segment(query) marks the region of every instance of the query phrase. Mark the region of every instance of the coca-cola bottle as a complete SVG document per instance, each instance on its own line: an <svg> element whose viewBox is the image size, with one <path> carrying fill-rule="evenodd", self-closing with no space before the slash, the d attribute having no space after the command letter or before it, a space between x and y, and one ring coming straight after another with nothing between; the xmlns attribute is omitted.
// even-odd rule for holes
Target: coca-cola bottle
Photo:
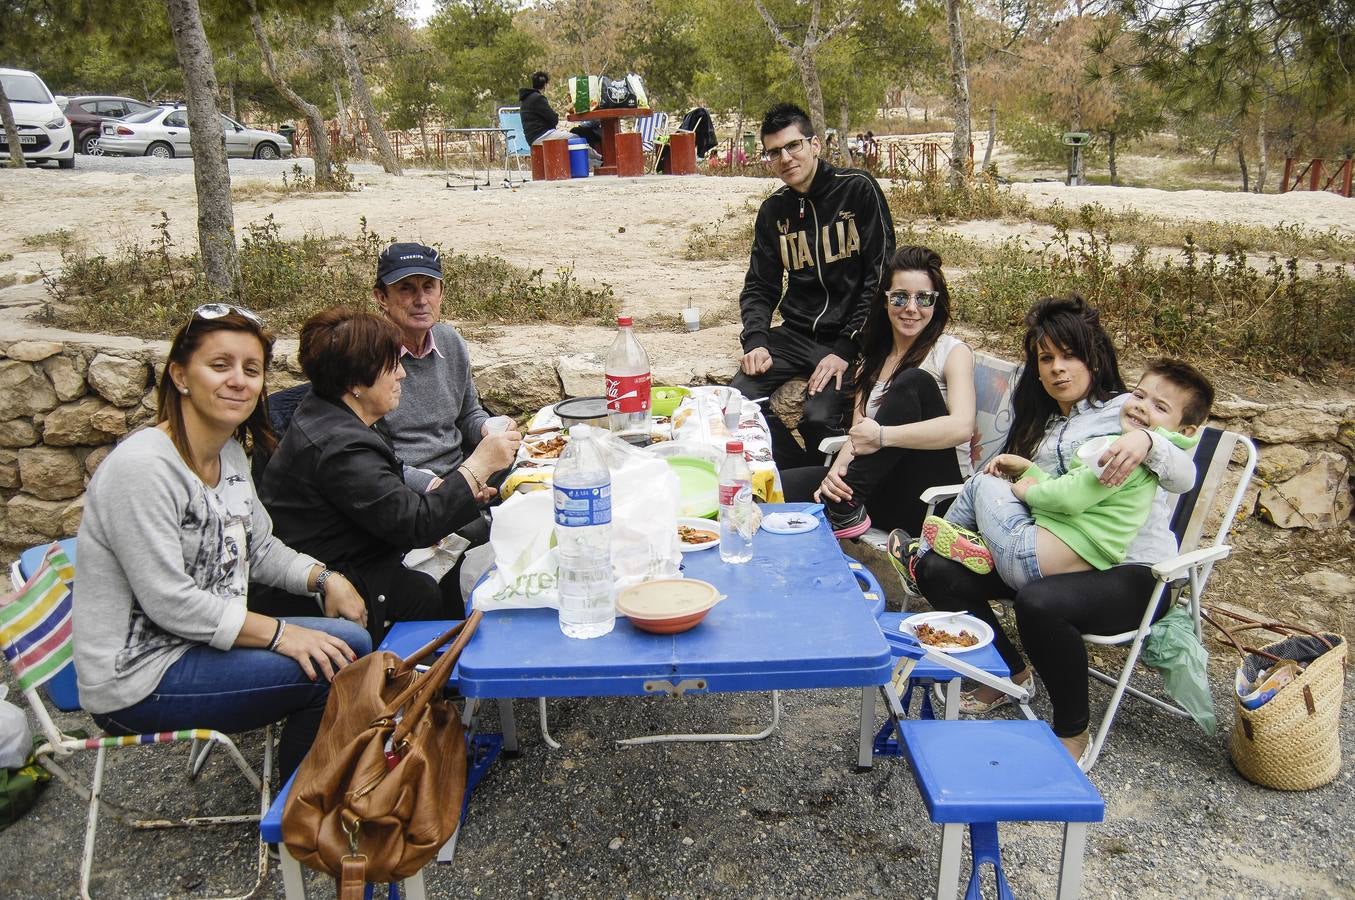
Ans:
<svg viewBox="0 0 1355 900"><path fill-rule="evenodd" d="M605 366L605 388L610 430L635 443L647 443L650 435L651 371L648 355L633 334L631 316L621 316L617 318L618 334L607 354Z"/></svg>

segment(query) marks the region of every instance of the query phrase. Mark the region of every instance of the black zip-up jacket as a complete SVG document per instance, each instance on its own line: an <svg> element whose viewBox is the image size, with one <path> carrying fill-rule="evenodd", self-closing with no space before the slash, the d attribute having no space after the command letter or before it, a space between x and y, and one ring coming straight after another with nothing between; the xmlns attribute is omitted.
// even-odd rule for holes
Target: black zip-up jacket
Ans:
<svg viewBox="0 0 1355 900"><path fill-rule="evenodd" d="M350 571L371 563L400 559L410 549L429 546L478 517L479 507L465 479L452 472L436 490L422 494L404 484L401 463L379 425L369 428L345 405L310 393L298 406L280 445L266 467L258 493L273 520L274 534L294 549L305 547L305 551L341 571Z"/></svg>
<svg viewBox="0 0 1355 900"><path fill-rule="evenodd" d="M524 136L529 145L546 132L556 128L559 122L559 117L542 93L532 88L521 88L519 92L520 113Z"/></svg>
<svg viewBox="0 0 1355 900"><path fill-rule="evenodd" d="M892 217L880 186L870 174L857 169L837 169L820 160L807 195L783 186L764 201L757 214L750 263L739 302L743 327L741 342L745 353L759 347L768 347L772 313L779 307L784 324L850 363L858 356L860 333L896 242Z"/></svg>

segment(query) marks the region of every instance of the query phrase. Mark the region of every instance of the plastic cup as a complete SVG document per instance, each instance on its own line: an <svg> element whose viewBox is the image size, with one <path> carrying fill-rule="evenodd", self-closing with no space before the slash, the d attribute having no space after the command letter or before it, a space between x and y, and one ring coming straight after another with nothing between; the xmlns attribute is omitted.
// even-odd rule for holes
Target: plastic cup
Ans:
<svg viewBox="0 0 1355 900"><path fill-rule="evenodd" d="M695 307L687 307L682 310L682 317L688 331L695 332L699 330L700 326L699 318L700 316L700 309Z"/></svg>
<svg viewBox="0 0 1355 900"><path fill-rule="evenodd" d="M496 416L487 420L485 424L486 434L489 435L506 432L514 423L513 418L506 416Z"/></svg>
<svg viewBox="0 0 1355 900"><path fill-rule="evenodd" d="M1077 456L1087 468L1093 471L1099 480L1104 467L1097 463L1100 458L1114 441L1112 436L1100 436L1087 441L1078 448Z"/></svg>

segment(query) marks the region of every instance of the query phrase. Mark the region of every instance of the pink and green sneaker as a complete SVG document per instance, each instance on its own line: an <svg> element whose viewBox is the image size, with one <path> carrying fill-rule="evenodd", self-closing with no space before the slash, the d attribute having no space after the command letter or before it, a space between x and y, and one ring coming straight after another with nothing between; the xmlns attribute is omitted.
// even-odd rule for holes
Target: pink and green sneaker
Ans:
<svg viewBox="0 0 1355 900"><path fill-rule="evenodd" d="M937 516L932 515L923 520L922 537L934 551L949 559L957 562L976 574L985 575L993 571L994 565L992 555L980 535Z"/></svg>

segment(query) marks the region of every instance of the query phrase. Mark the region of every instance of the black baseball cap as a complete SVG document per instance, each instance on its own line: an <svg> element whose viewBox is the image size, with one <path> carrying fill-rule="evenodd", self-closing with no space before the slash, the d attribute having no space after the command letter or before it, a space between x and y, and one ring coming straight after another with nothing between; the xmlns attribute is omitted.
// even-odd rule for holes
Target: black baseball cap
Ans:
<svg viewBox="0 0 1355 900"><path fill-rule="evenodd" d="M377 278L384 285L389 285L412 275L423 275L442 280L443 276L439 253L436 249L416 243L393 243L383 250L378 258Z"/></svg>

